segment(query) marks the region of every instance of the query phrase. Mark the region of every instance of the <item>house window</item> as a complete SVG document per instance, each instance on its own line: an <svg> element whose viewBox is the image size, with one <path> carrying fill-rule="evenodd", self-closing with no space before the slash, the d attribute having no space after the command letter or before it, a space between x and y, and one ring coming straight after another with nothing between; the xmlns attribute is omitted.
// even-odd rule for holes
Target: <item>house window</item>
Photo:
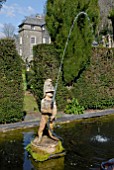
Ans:
<svg viewBox="0 0 114 170"><path fill-rule="evenodd" d="M43 25L42 30L45 31L45 27Z"/></svg>
<svg viewBox="0 0 114 170"><path fill-rule="evenodd" d="M31 37L31 41L30 39L31 44L36 44L36 37Z"/></svg>
<svg viewBox="0 0 114 170"><path fill-rule="evenodd" d="M31 25L31 29L34 30L35 30L35 26L33 25Z"/></svg>
<svg viewBox="0 0 114 170"><path fill-rule="evenodd" d="M51 38L49 36L49 44L51 44Z"/></svg>
<svg viewBox="0 0 114 170"><path fill-rule="evenodd" d="M20 56L22 56L22 49L20 49L19 54L20 52Z"/></svg>
<svg viewBox="0 0 114 170"><path fill-rule="evenodd" d="M43 38L43 44L47 43L46 42L46 38Z"/></svg>
<svg viewBox="0 0 114 170"><path fill-rule="evenodd" d="M22 44L22 37L20 37L20 44Z"/></svg>

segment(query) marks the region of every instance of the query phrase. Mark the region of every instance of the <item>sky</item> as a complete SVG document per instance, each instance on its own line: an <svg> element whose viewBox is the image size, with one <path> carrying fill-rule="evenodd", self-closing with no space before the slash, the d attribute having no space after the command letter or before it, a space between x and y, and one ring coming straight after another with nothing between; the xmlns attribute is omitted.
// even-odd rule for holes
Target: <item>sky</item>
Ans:
<svg viewBox="0 0 114 170"><path fill-rule="evenodd" d="M4 36L3 35L2 31L3 27L4 24L6 23L10 23L14 26L15 26L16 31L14 32L17 33L18 31L18 25L20 25L23 20L27 16L33 15L36 14L43 14L45 9L46 0L6 0L6 1L3 5L3 6L0 11L0 37Z"/></svg>

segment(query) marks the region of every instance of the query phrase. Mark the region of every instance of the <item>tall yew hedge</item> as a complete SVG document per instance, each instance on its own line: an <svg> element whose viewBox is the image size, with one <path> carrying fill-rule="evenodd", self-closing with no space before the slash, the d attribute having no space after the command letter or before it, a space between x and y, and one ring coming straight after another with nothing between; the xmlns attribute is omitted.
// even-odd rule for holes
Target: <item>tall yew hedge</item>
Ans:
<svg viewBox="0 0 114 170"><path fill-rule="evenodd" d="M56 97L56 98L58 109L64 111L65 107L68 103L68 99L72 100L70 99L76 98L81 106L82 106L86 109L99 109L112 108L114 105L114 49L102 48L93 48L92 51L92 55L90 61L87 68L81 72L79 77L73 82L73 85L68 88L65 85L62 78L62 75L60 75ZM30 81L30 85L32 85L32 90L36 96L39 108L40 110L40 104L43 97L43 87L44 81L48 78L52 78L54 86L57 78L58 73L59 65L60 64L58 60L59 56L57 51L56 50L53 45L46 45L42 44L44 45L36 45L33 50L34 52L34 58L32 71L33 75Z"/></svg>
<svg viewBox="0 0 114 170"><path fill-rule="evenodd" d="M17 53L14 41L10 39L1 39L0 42L0 123L15 122L21 120L22 120L23 114L23 101L24 95L23 91L22 68L22 61L20 57Z"/></svg>
<svg viewBox="0 0 114 170"><path fill-rule="evenodd" d="M73 90L72 88L72 93L75 98L77 98L81 105L85 107L87 109L99 109L112 108L114 105L114 49L102 48L96 48L94 49L93 50L93 54L91 58L89 67L83 72L77 81L74 85Z"/></svg>
<svg viewBox="0 0 114 170"><path fill-rule="evenodd" d="M57 78L59 67L59 63L58 59L59 57L58 53L54 47L53 45L49 44L40 44L42 45L38 45L34 46L33 51L34 56L32 72L33 72L33 76L29 83L32 87L32 91L36 97L39 108L40 110L40 105L41 101L44 96L43 95L43 89L44 81L49 78L51 78L53 82L54 87L57 79ZM59 111L60 110L64 110L64 108L66 105L66 99L68 95L68 91L66 87L64 86L60 74L60 78L59 80L57 92L56 99Z"/></svg>

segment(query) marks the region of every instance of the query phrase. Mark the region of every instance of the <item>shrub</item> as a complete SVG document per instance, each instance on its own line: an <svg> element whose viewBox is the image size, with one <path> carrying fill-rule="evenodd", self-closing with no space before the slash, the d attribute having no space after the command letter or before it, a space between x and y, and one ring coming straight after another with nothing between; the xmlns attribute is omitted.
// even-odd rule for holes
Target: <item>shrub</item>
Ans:
<svg viewBox="0 0 114 170"><path fill-rule="evenodd" d="M67 104L65 109L64 112L68 114L83 114L84 110L84 107L79 105L79 103L77 99L73 98L71 102L68 104Z"/></svg>
<svg viewBox="0 0 114 170"><path fill-rule="evenodd" d="M24 96L23 92L23 88L22 69L22 61L20 57L17 53L14 41L10 39L1 39L0 42L0 123L12 122L16 122L17 121L22 120L23 114L23 100Z"/></svg>

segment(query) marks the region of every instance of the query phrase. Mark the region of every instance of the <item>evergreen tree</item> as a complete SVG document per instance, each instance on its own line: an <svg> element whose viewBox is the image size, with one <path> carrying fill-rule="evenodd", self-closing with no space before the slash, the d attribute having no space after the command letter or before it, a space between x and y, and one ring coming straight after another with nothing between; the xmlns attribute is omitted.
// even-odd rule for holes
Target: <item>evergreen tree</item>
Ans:
<svg viewBox="0 0 114 170"><path fill-rule="evenodd" d="M86 12L88 17L85 16L87 15L82 14L78 17L76 21L72 30L71 36L69 38L68 44L67 48L65 52L65 56L63 64L63 77L66 84L71 84L79 75L80 71L84 69L86 67L87 63L88 62L91 55L91 46L93 38L93 34L95 33L96 27L98 23L99 17L99 13L98 0L66 0L68 1L64 0L63 1L59 0L51 1L53 0L48 0L47 2L46 21L48 30L52 39L52 42L55 44L56 48L60 50L60 55L61 57L65 46L65 44L69 34L69 30L70 30L75 18L81 11Z"/></svg>

